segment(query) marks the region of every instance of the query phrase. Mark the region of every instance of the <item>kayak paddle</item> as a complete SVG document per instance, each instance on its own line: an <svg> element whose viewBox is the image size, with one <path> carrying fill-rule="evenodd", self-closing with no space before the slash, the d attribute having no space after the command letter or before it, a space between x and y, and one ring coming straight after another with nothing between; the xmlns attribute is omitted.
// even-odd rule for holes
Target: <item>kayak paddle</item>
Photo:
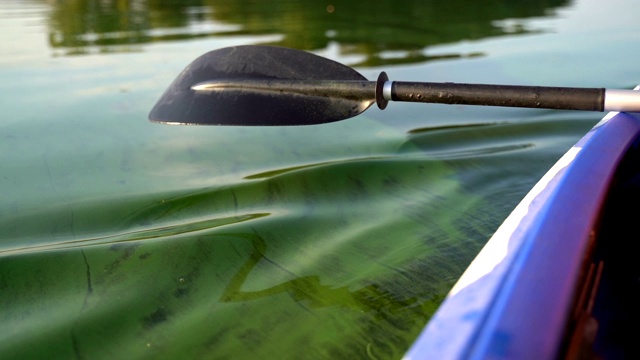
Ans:
<svg viewBox="0 0 640 360"><path fill-rule="evenodd" d="M571 110L640 112L640 92L631 90L615 90L600 88L577 88L418 82L389 81L385 72L381 73L376 81L370 81L353 69L337 62L304 51L272 46L245 45L214 50L201 56L188 65L163 94L149 114L149 121L172 124L219 125L307 125L332 122L353 117L363 112L375 102L383 110L390 101L558 109Z"/></svg>

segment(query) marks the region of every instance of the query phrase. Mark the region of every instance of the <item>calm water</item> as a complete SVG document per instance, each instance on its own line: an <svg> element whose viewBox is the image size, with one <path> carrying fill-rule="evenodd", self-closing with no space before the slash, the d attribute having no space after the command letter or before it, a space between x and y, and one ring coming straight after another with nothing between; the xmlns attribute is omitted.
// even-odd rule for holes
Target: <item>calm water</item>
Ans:
<svg viewBox="0 0 640 360"><path fill-rule="evenodd" d="M385 2L309 1L11 1L0 1L0 187L0 359L54 358L193 358L398 359L403 355L460 274L514 206L551 165L603 115L597 113L393 103L384 111L373 109L351 120L309 127L180 127L148 123L148 111L177 74L196 57L213 49L240 44L273 44L307 50L352 66L372 80L383 69L396 80L629 88L640 82L637 60L640 54L640 5L635 0L531 1L389 1Z"/></svg>

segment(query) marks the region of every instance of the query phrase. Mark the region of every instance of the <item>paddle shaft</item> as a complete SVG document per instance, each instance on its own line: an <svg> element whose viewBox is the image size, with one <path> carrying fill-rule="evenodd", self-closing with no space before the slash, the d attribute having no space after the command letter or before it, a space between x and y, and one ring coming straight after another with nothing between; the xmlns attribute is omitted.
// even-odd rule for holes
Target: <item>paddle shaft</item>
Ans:
<svg viewBox="0 0 640 360"><path fill-rule="evenodd" d="M556 109L563 110L606 111L640 111L640 92L631 90L613 90L601 88L584 88L477 84L389 81L383 71L377 82L367 81L263 79L228 79L213 81L206 81L195 85L190 88L199 93L206 93L220 91L234 91L296 95L318 97L334 97L354 100L375 99L381 109L385 109L387 101L434 103L447 104Z"/></svg>
<svg viewBox="0 0 640 360"><path fill-rule="evenodd" d="M221 80L196 84L191 88L199 92L236 91L281 94L321 97L334 97L350 99L384 98L380 107L384 109L384 101L395 101L493 106L539 108L598 111L604 111L604 97L605 89L494 85L472 84L387 81L383 78L377 82L365 81L302 80L259 79Z"/></svg>
<svg viewBox="0 0 640 360"><path fill-rule="evenodd" d="M425 83L393 81L395 82L384 82L383 95L386 100L413 102L495 106L556 109L598 111L604 111L605 95L605 89L593 88L578 88L496 85L451 83Z"/></svg>

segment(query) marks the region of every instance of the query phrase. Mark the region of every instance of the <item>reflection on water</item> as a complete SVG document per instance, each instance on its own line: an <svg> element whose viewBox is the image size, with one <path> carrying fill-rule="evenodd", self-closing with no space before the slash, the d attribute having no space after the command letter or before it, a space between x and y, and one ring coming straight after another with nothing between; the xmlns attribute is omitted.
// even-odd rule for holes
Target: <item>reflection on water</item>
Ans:
<svg viewBox="0 0 640 360"><path fill-rule="evenodd" d="M171 1L167 0L127 1L74 0L52 2L49 42L53 48L64 49L63 55L72 55L99 52L118 52L141 51L141 44L164 41L172 41L215 36L257 35L274 34L282 37L271 44L306 50L323 49L330 43L338 43L342 53L363 55L361 66L421 62L437 59L479 55L475 54L425 54L424 49L434 45L497 36L540 31L515 22L503 26L498 20L547 16L555 9L568 5L569 0L525 1L491 0L479 2L465 0L431 1L402 0L378 2L337 0L331 2L315 0L295 0L283 2L247 0L234 1L204 0Z"/></svg>
<svg viewBox="0 0 640 360"><path fill-rule="evenodd" d="M49 42L52 47L66 49L64 55L74 55L95 52L117 52L140 51L140 44L162 41L177 41L209 36L239 29L238 25L225 25L211 21L212 8L204 5L202 0L168 1L112 1L78 0L54 2L51 10Z"/></svg>
<svg viewBox="0 0 640 360"><path fill-rule="evenodd" d="M411 308L417 301L416 297L405 300L399 300L393 297L390 293L382 291L378 286L373 285L351 292L347 286L335 287L322 284L319 276L314 275L299 277L268 288L254 291L243 291L242 287L253 269L262 261L273 262L266 257L267 243L259 234L232 234L249 241L253 249L251 255L234 276L224 290L220 300L224 302L237 302L254 300L283 293L287 293L298 302L306 302L312 308L335 306L345 307L360 311L374 311L381 313L390 310L395 312ZM416 312L413 317L418 316L421 320L425 320L423 314Z"/></svg>

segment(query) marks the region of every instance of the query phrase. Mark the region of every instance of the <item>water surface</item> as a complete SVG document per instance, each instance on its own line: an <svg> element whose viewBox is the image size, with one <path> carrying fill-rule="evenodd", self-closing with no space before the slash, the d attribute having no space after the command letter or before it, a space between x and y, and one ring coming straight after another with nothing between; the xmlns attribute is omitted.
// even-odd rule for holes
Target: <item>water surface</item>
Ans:
<svg viewBox="0 0 640 360"><path fill-rule="evenodd" d="M148 123L148 111L177 74L197 56L220 47L247 44L271 44L306 50L350 65L372 80L382 69L396 80L629 88L640 82L638 5L631 0L518 2L418 1L368 2L250 1L90 1L50 2L33 0L0 2L1 78L0 167L0 358L193 358L398 359L406 351L464 269L519 200L556 160L603 115L598 113L394 103L346 121L307 127L180 127Z"/></svg>

